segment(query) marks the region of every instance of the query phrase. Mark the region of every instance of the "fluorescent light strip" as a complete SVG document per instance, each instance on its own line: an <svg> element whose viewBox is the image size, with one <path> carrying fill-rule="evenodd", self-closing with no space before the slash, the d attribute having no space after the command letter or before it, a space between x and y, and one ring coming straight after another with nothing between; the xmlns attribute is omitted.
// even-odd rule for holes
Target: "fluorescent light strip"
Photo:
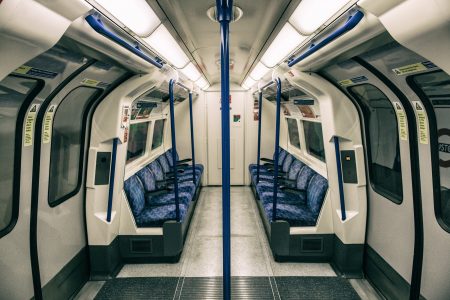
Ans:
<svg viewBox="0 0 450 300"><path fill-rule="evenodd" d="M165 26L162 23L150 36L143 39L147 44L161 56L168 61L177 68L179 69L183 68L189 63L189 59L185 53L181 48L177 42L172 36Z"/></svg>
<svg viewBox="0 0 450 300"><path fill-rule="evenodd" d="M183 74L191 80L195 82L196 81L201 77L201 75L200 73L194 65L193 63L189 63L187 66L179 70L183 73Z"/></svg>
<svg viewBox="0 0 450 300"><path fill-rule="evenodd" d="M243 82L242 87L248 90L249 89L258 81L253 80L251 77L247 77L247 79Z"/></svg>
<svg viewBox="0 0 450 300"><path fill-rule="evenodd" d="M302 0L290 18L289 21L298 31L304 35L310 35L318 29L328 20L348 3L351 1L349 0Z"/></svg>
<svg viewBox="0 0 450 300"><path fill-rule="evenodd" d="M301 35L288 23L286 23L271 44L262 57L261 62L267 67L272 68L282 61L288 55L296 49L307 37Z"/></svg>
<svg viewBox="0 0 450 300"><path fill-rule="evenodd" d="M157 16L145 0L95 0L95 2L108 12L137 35L141 37L145 37L155 30L161 22Z"/></svg>
<svg viewBox="0 0 450 300"><path fill-rule="evenodd" d="M204 90L208 88L209 87L209 83L202 77L199 78L201 79L199 79L194 83L200 87L200 89Z"/></svg>
<svg viewBox="0 0 450 300"><path fill-rule="evenodd" d="M251 73L250 72L250 77L255 80L257 81L261 79L262 77L270 71L270 69L265 66L260 62L255 66L255 67Z"/></svg>

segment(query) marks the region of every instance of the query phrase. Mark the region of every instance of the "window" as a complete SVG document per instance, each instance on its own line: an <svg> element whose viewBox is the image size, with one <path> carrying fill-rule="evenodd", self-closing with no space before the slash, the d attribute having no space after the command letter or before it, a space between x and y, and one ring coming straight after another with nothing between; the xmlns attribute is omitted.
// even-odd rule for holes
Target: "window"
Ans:
<svg viewBox="0 0 450 300"><path fill-rule="evenodd" d="M385 197L398 204L402 202L403 195L400 152L399 137L397 125L397 117L391 102L379 89L369 83L349 88L350 93L358 100L364 115L366 131L366 139L368 151L368 159L370 180L374 190Z"/></svg>
<svg viewBox="0 0 450 300"><path fill-rule="evenodd" d="M299 135L298 124L296 119L288 118L286 118L288 127L289 140L291 145L299 149L300 149L300 144Z"/></svg>
<svg viewBox="0 0 450 300"><path fill-rule="evenodd" d="M323 140L322 127L321 123L307 121L303 121L304 132L305 136L306 146L307 152L314 157L324 162L325 162L325 156Z"/></svg>
<svg viewBox="0 0 450 300"><path fill-rule="evenodd" d="M435 211L439 221L445 227L447 231L450 231L450 116L450 76L440 70L439 72L418 75L413 77L414 84L417 86L428 100L423 102L426 104L430 122L430 135L434 137L431 141L431 148L436 158L436 166L435 171L438 167L439 174L433 174L435 181L435 186L439 186L440 195L435 195Z"/></svg>
<svg viewBox="0 0 450 300"><path fill-rule="evenodd" d="M101 90L87 87L78 87L71 91L61 102L58 106L54 116L51 145L49 185L48 199L49 205L53 207L68 199L73 195L77 193L81 185L81 175L80 171L82 168L85 137L85 128L87 120L86 110L95 98L101 94Z"/></svg>
<svg viewBox="0 0 450 300"><path fill-rule="evenodd" d="M23 120L32 97L31 93L37 87L37 81L35 80L12 76L8 76L0 82L0 181L0 237L10 232L17 219L19 206L20 160L22 142Z"/></svg>
<svg viewBox="0 0 450 300"><path fill-rule="evenodd" d="M146 151L147 140L148 134L148 129L151 122L144 122L142 123L130 124L130 131L128 143L127 156L127 163L131 162L140 157L144 155Z"/></svg>
<svg viewBox="0 0 450 300"><path fill-rule="evenodd" d="M163 119L159 119L161 120L156 120L154 126L152 144L152 150L156 149L157 148L162 145L163 140L164 128L165 120Z"/></svg>

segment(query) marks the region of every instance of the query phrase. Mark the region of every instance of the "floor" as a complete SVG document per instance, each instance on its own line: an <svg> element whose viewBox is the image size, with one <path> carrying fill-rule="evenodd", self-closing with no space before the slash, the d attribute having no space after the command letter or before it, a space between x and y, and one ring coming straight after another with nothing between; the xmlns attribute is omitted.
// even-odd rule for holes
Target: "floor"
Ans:
<svg viewBox="0 0 450 300"><path fill-rule="evenodd" d="M177 290L181 289L185 283L185 278L218 277L222 276L222 228L221 187L205 187L202 191L191 223L184 250L179 262L175 264L137 264L125 265L117 276L118 278L133 277L178 277ZM266 277L273 278L283 276L308 276L337 277L335 273L328 263L278 263L273 260L266 236L253 195L249 187L231 187L231 272L234 277ZM352 279L350 283L362 299L382 299L365 279ZM93 299L105 282L88 282L74 299ZM274 294L277 294L277 285L275 280L270 283Z"/></svg>

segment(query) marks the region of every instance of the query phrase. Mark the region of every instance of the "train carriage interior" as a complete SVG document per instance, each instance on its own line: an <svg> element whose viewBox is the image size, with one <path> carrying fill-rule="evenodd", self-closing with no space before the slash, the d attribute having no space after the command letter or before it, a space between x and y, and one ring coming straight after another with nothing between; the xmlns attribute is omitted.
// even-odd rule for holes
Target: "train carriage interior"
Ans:
<svg viewBox="0 0 450 300"><path fill-rule="evenodd" d="M450 300L450 107L450 1L446 0L233 0L0 0L0 299L409 299Z"/></svg>

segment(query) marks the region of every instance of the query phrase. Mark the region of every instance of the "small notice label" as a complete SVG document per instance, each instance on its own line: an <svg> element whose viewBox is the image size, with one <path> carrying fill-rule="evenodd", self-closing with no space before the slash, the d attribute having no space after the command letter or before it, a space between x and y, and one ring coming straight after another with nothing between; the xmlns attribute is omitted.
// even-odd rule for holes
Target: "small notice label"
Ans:
<svg viewBox="0 0 450 300"><path fill-rule="evenodd" d="M421 102L417 101L414 101L413 104L416 114L418 125L418 134L419 142L422 144L427 144L429 143L428 132L428 123L426 113L423 106Z"/></svg>
<svg viewBox="0 0 450 300"><path fill-rule="evenodd" d="M24 74L38 77L49 78L51 79L56 77L58 74L58 73L46 70L30 67L31 66L22 65L13 72L20 74Z"/></svg>
<svg viewBox="0 0 450 300"><path fill-rule="evenodd" d="M86 78L84 78L81 82L81 84L88 86L95 87L105 87L109 85L108 83L102 82L97 80Z"/></svg>
<svg viewBox="0 0 450 300"><path fill-rule="evenodd" d="M427 62L423 62L402 66L391 70L397 75L404 75L417 72L424 71L428 69L431 69L436 67L432 62L426 61Z"/></svg>
<svg viewBox="0 0 450 300"><path fill-rule="evenodd" d="M399 129L399 133L400 139L406 141L408 138L408 131L406 117L405 113L403 109L403 108L399 102L395 102L394 105L398 121Z"/></svg>
<svg viewBox="0 0 450 300"><path fill-rule="evenodd" d="M32 104L27 114L25 119L24 138L23 143L24 147L32 146L33 144L33 139L35 122L36 116L39 106L39 104Z"/></svg>
<svg viewBox="0 0 450 300"><path fill-rule="evenodd" d="M50 142L51 141L52 133L52 129L54 113L55 113L57 105L51 105L47 111L44 117L43 132L43 143L45 144Z"/></svg>
<svg viewBox="0 0 450 300"><path fill-rule="evenodd" d="M355 84L369 80L368 79L367 77L362 75L363 76L359 76L349 79L342 80L338 82L340 86L345 86L353 84Z"/></svg>

